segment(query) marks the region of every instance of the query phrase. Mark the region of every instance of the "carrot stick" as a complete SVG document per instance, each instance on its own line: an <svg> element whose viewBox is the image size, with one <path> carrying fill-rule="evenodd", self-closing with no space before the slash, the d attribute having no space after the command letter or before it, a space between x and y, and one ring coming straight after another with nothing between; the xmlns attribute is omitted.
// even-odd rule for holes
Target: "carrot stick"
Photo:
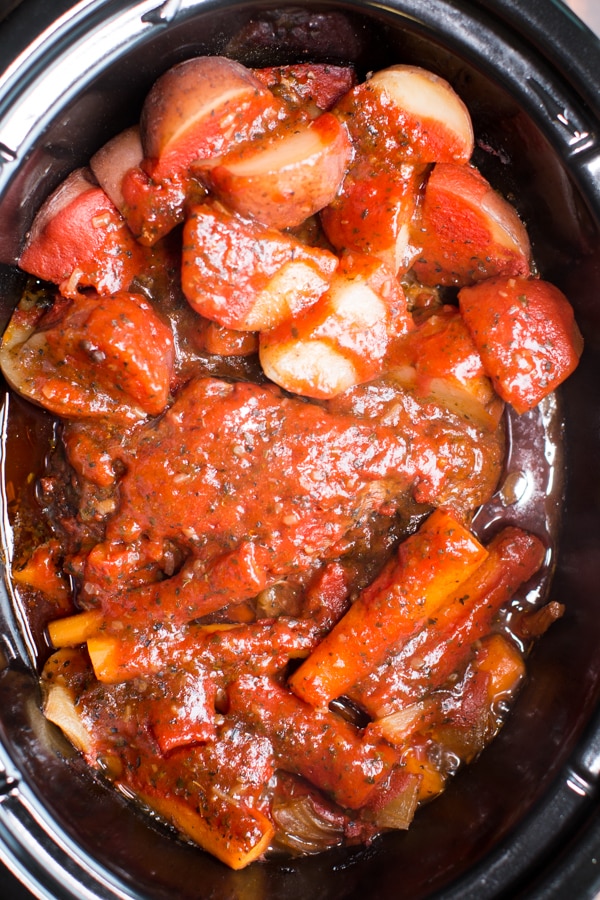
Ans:
<svg viewBox="0 0 600 900"><path fill-rule="evenodd" d="M245 540L236 549L214 560L208 568L200 559L193 559L186 563L178 573L164 581L153 583L125 592L118 592L103 601L104 612L107 618L120 621L125 626L139 629L148 628L155 622L166 622L172 626L181 625L214 612L231 603L240 603L254 597L266 585L266 564L268 553L259 545Z"/></svg>
<svg viewBox="0 0 600 900"><path fill-rule="evenodd" d="M471 533L450 514L436 509L417 532L400 545L397 564L392 570L386 569L382 576L362 594L345 615L292 676L288 684L296 694L314 707L325 708L331 700L341 695L372 671L402 638L406 640L421 629L431 617L435 616L447 597L469 578L487 556L487 552Z"/></svg>
<svg viewBox="0 0 600 900"><path fill-rule="evenodd" d="M392 747L378 737L364 738L359 729L329 710L316 710L270 679L243 676L229 688L230 712L234 712L254 730L267 734L271 742L278 765L285 771L302 776L327 793L344 808L357 809L365 805L375 788L387 778L398 760L398 754Z"/></svg>
<svg viewBox="0 0 600 900"><path fill-rule="evenodd" d="M204 818L188 803L173 796L162 796L150 792L146 794L138 792L138 797L152 809L169 822L181 833L234 870L242 869L260 857L267 849L275 833L275 828L265 815L258 810L231 804L231 810L229 814L229 828L220 830L210 819ZM235 822L235 833L230 825Z"/></svg>
<svg viewBox="0 0 600 900"><path fill-rule="evenodd" d="M402 640L393 649L393 653L349 691L349 696L375 718L385 716L411 705L445 682L452 673L462 669L471 655L473 642L487 635L499 610L540 567L546 552L539 538L509 525L488 544L488 557L463 585L448 598L433 622L429 623L408 642Z"/></svg>
<svg viewBox="0 0 600 900"><path fill-rule="evenodd" d="M123 636L105 631L92 635L86 643L97 680L107 683L115 683L152 675L168 667L188 668L194 665L236 674L242 658L246 669L254 674L271 674L283 668L291 658L305 658L316 645L323 631L319 623L312 619L298 619L280 617L276 619L264 619L245 625L230 625L216 629L214 625L190 625L180 631L150 637L147 632Z"/></svg>
<svg viewBox="0 0 600 900"><path fill-rule="evenodd" d="M52 645L56 648L73 647L83 643L100 629L103 621L103 614L101 610L91 610L82 612L50 622L48 626L49 635Z"/></svg>

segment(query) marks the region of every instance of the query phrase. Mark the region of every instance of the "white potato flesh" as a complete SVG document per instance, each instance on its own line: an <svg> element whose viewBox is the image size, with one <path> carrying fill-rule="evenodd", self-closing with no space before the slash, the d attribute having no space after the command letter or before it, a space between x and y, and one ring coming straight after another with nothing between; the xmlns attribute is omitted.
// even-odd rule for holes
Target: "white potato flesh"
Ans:
<svg viewBox="0 0 600 900"><path fill-rule="evenodd" d="M237 326L240 330L261 331L272 328L291 316L295 316L308 306L314 303L327 288L329 281L316 267L302 261L292 260L272 277L268 285L257 297L242 323Z"/></svg>
<svg viewBox="0 0 600 900"><path fill-rule="evenodd" d="M92 746L92 740L78 713L72 692L64 684L54 683L48 687L43 711L46 718L54 724L58 726L71 743L79 750L85 754L90 753Z"/></svg>
<svg viewBox="0 0 600 900"><path fill-rule="evenodd" d="M99 184L119 211L123 213L126 207L122 191L122 183L124 175L130 170L139 166L143 159L143 152L139 126L132 126L114 137L95 153L90 160L90 167Z"/></svg>
<svg viewBox="0 0 600 900"><path fill-rule="evenodd" d="M333 397L355 384L357 380L356 369L349 359L329 341L317 339L303 340L292 339L280 343L260 347L260 358L263 369L268 378L288 390L301 395L322 398Z"/></svg>
<svg viewBox="0 0 600 900"><path fill-rule="evenodd" d="M387 319L387 307L379 295L361 280L351 281L335 279L327 295L329 307L329 316L321 328L328 333L336 334L342 341L345 336L372 328Z"/></svg>
<svg viewBox="0 0 600 900"><path fill-rule="evenodd" d="M270 332L263 332L259 338L259 355L264 371L270 379L286 390L315 399L329 399L350 387L374 377L381 369L387 348L395 327L394 316L398 299L395 293L390 294L389 283L381 274L382 264L365 257L345 260L341 271L334 276L331 286L313 306L297 317L289 319Z"/></svg>
<svg viewBox="0 0 600 900"><path fill-rule="evenodd" d="M406 65L396 65L375 73L370 80L369 85L385 98L412 117L431 124L428 128L434 127L442 133L446 132L451 138L451 143L457 147L453 155L456 162L467 162L471 157L474 146L474 137L471 117L464 103L446 80L425 69L419 67ZM426 160L422 162L435 162L435 159Z"/></svg>
<svg viewBox="0 0 600 900"><path fill-rule="evenodd" d="M343 180L351 155L351 146L346 130L334 115L326 113L311 123L293 127L282 134L274 136L252 153L223 163L210 171L210 184L214 191L229 208L275 228L295 227L323 208L333 200Z"/></svg>

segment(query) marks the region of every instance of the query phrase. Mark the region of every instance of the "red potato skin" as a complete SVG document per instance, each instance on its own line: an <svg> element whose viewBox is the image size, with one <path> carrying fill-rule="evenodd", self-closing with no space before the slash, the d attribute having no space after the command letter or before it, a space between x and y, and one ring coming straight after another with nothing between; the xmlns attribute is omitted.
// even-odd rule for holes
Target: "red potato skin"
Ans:
<svg viewBox="0 0 600 900"><path fill-rule="evenodd" d="M332 113L324 113L306 126L292 122L278 129L269 139L226 158L222 164L210 169L207 179L212 190L230 209L277 229L293 228L328 205L334 198L344 178L352 153L347 131ZM312 132L311 139L317 141L318 149L308 156L280 166L275 154L285 155L285 147L293 145L302 129ZM265 165L265 170L254 174L246 174L243 167L246 163L265 158L269 153L273 160Z"/></svg>
<svg viewBox="0 0 600 900"><path fill-rule="evenodd" d="M575 321L572 306L560 290L548 282L520 277L492 279L459 291L459 304L463 318L481 355L483 364L499 395L521 414L533 408L567 378L576 367L583 349L583 339Z"/></svg>
<svg viewBox="0 0 600 900"><path fill-rule="evenodd" d="M117 135L100 148L92 157L89 164L91 169L99 184L117 208L123 214L126 206L122 192L122 182L125 175L129 170L140 166L143 160L143 154L139 126L135 125Z"/></svg>
<svg viewBox="0 0 600 900"><path fill-rule="evenodd" d="M252 70L255 77L277 97L283 100L290 109L305 112L312 117L329 110L356 84L356 77L353 68L345 66L334 66L326 64L303 63L294 65L267 67Z"/></svg>
<svg viewBox="0 0 600 900"><path fill-rule="evenodd" d="M446 164L438 164L433 169L426 186L420 216L413 224L412 242L421 249L411 269L420 282L426 285L467 285L500 275L530 275L530 247L527 233L516 212L491 186L473 166ZM503 227L494 235L494 227L500 221Z"/></svg>
<svg viewBox="0 0 600 900"><path fill-rule="evenodd" d="M155 82L144 103L140 121L140 134L143 151L143 161L125 173L122 181L123 213L133 233L142 244L151 246L185 219L186 208L203 199L207 192L192 164L202 159L206 163L228 152L236 145L253 138L276 125L287 113L284 103L276 98L250 71L239 63L223 57L200 57L185 61L171 68Z"/></svg>
<svg viewBox="0 0 600 900"><path fill-rule="evenodd" d="M59 285L66 296L74 296L80 287L93 287L99 294L106 295L128 289L134 279L144 267L144 252L136 242L120 214L101 188L82 182L83 190L58 209L46 221L42 207L19 259L19 267L41 279ZM43 218L41 228L35 224Z"/></svg>
<svg viewBox="0 0 600 900"><path fill-rule="evenodd" d="M235 61L222 57L198 57L175 65L155 82L146 99L141 114L140 127L148 174L157 182L170 179L190 166L195 160L213 157L223 154L235 142L252 138L269 126L275 124L284 114L284 107L247 68Z"/></svg>
<svg viewBox="0 0 600 900"><path fill-rule="evenodd" d="M187 300L196 311L219 324L231 329L252 330L247 323L257 298L268 288L271 281L286 266L304 263L315 272L320 288L319 293L303 296L299 290L294 295L295 309L286 310L286 316L312 304L326 288L338 265L338 259L329 251L305 246L290 236L282 234L273 229L232 216L219 206L204 204L193 209L184 227L182 263L182 287Z"/></svg>

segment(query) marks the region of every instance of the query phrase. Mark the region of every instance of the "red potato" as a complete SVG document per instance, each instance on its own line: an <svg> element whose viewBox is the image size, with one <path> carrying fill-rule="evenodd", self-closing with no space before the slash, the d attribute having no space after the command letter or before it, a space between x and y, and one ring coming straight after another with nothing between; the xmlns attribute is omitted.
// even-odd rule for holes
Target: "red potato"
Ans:
<svg viewBox="0 0 600 900"><path fill-rule="evenodd" d="M460 290L459 303L462 315L480 353L483 364L499 395L521 414L534 407L560 384L577 366L583 347L583 340L575 321L572 307L560 289L544 281L519 277L493 279Z"/></svg>
<svg viewBox="0 0 600 900"><path fill-rule="evenodd" d="M360 254L347 254L329 288L313 306L296 317L287 320L273 330L262 332L259 339L260 361L267 377L289 391L317 399L329 399L351 386L371 379L381 372L391 338L407 331L412 326L404 295L397 281L378 259Z"/></svg>
<svg viewBox="0 0 600 900"><path fill-rule="evenodd" d="M375 167L369 158L359 156L352 166L338 194L328 206L322 210L320 216L324 231L332 244L338 251L357 250L378 257L396 274L406 272L417 250L410 245L410 223L415 211L422 179L421 170L409 165L392 167L380 162Z"/></svg>
<svg viewBox="0 0 600 900"><path fill-rule="evenodd" d="M141 134L148 173L155 182L172 179L197 160L217 157L231 149L232 144L252 138L277 122L285 113L284 105L245 67L232 59L205 56L187 60L172 67L154 83L144 103L140 124Z"/></svg>
<svg viewBox="0 0 600 900"><path fill-rule="evenodd" d="M270 67L252 70L255 77L271 90L274 95L283 100L290 109L300 111L315 119L321 112L329 111L344 94L353 87L356 81L354 70L348 66L333 66L328 64L308 63Z"/></svg>
<svg viewBox="0 0 600 900"><path fill-rule="evenodd" d="M325 113L306 125L293 123L277 131L266 140L227 157L221 165L211 168L207 180L214 193L232 210L255 219L274 228L282 229L296 226L319 211L333 200L341 184L351 157L351 147L347 132L333 114Z"/></svg>
<svg viewBox="0 0 600 900"><path fill-rule="evenodd" d="M100 149L90 160L90 167L98 181L126 221L131 232L142 245L151 246L183 220L185 204L193 193L196 202L207 193L204 187L191 178L180 178L157 184L153 182L143 168L144 157L139 128L135 126L119 134Z"/></svg>
<svg viewBox="0 0 600 900"><path fill-rule="evenodd" d="M143 160L124 173L121 182L124 215L133 233L142 244L151 246L185 219L185 207L198 202L207 194L191 165L198 160L214 161L238 144L255 137L272 127L288 113L285 107L244 65L223 57L198 57L183 62L171 68L155 82L144 103L140 123L140 136Z"/></svg>
<svg viewBox="0 0 600 900"><path fill-rule="evenodd" d="M139 419L162 412L167 402L173 367L174 350L171 330L159 320L149 304L140 295L121 293L109 298L80 294L70 302L62 301L44 317L34 306L23 305L16 310L5 333L0 351L0 364L7 381L24 396L52 412L67 418L105 416L126 420Z"/></svg>
<svg viewBox="0 0 600 900"><path fill-rule="evenodd" d="M404 339L395 343L388 358L388 367L393 371L395 380L424 400L434 400L486 428L494 428L498 425L504 406L493 387L484 367L479 352L461 315L455 307L446 305L440 308L432 314Z"/></svg>
<svg viewBox="0 0 600 900"><path fill-rule="evenodd" d="M129 170L139 168L143 160L144 154L141 141L139 126L135 125L120 133L110 140L91 157L89 165L95 177L116 208L125 216L127 211L127 205L123 195L123 178Z"/></svg>
<svg viewBox="0 0 600 900"><path fill-rule="evenodd" d="M375 73L370 79L354 88L337 104L336 111L347 124L353 140L363 154L373 154L375 159L385 158L394 164L409 162L413 164L426 164L438 162L466 163L472 155L474 143L472 123L467 108L448 82L425 69L408 65L396 65Z"/></svg>
<svg viewBox="0 0 600 900"><path fill-rule="evenodd" d="M188 302L200 314L226 327L238 330L259 331L274 327L287 318L312 305L327 288L338 265L337 257L326 250L306 246L292 237L254 222L231 215L217 204L204 204L193 208L184 228L182 263L182 287Z"/></svg>
<svg viewBox="0 0 600 900"><path fill-rule="evenodd" d="M19 266L25 271L39 278L59 285L64 296L76 296L80 287L93 287L101 294L113 294L129 288L133 280L144 267L144 256L120 214L103 190L89 181L85 169L77 169L50 195L37 214L19 260Z"/></svg>
<svg viewBox="0 0 600 900"><path fill-rule="evenodd" d="M420 218L413 225L412 241L421 249L412 267L418 280L426 285L467 285L499 275L529 275L531 260L530 244L526 229L512 206L494 190L475 167L450 164L439 164L434 167L426 186Z"/></svg>

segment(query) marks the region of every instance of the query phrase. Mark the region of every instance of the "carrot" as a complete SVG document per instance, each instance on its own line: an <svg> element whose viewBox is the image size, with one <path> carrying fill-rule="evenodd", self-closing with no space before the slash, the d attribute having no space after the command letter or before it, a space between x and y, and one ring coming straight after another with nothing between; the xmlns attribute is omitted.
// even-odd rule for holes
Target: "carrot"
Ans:
<svg viewBox="0 0 600 900"><path fill-rule="evenodd" d="M67 612L70 608L70 588L66 577L61 573L58 561L60 554L60 543L56 540L51 540L36 547L23 566L12 568L12 578L15 583L27 586L44 593L48 599L53 600L58 609Z"/></svg>
<svg viewBox="0 0 600 900"><path fill-rule="evenodd" d="M341 695L375 668L394 645L403 637L407 639L420 630L430 617L435 615L450 593L463 583L487 557L487 552L471 533L450 514L437 509L416 532L400 546L397 564L362 594L345 615L290 679L289 685L298 696L317 708L323 708L333 699Z"/></svg>
<svg viewBox="0 0 600 900"><path fill-rule="evenodd" d="M365 805L375 788L388 777L397 761L397 753L390 745L376 737L372 739L363 737L359 729L332 712L315 710L269 678L257 678L242 676L229 689L230 712L234 712L253 729L268 734L279 767L291 773L301 775L333 797L340 805L352 809L357 809Z"/></svg>
<svg viewBox="0 0 600 900"><path fill-rule="evenodd" d="M73 647L83 643L98 632L103 622L103 614L101 610L89 610L49 622L48 630L51 643L56 648Z"/></svg>
<svg viewBox="0 0 600 900"><path fill-rule="evenodd" d="M230 828L221 830L210 820L203 817L188 803L174 796L161 796L149 791L148 793L138 792L139 799L173 825L178 831L231 868L237 870L245 867L259 858L267 849L275 833L275 828L263 813L258 810L232 803L229 818Z"/></svg>
<svg viewBox="0 0 600 900"><path fill-rule="evenodd" d="M172 667L187 667L191 665L219 671L223 677L232 677L237 672L240 659L244 659L247 670L257 674L272 674L282 669L290 659L305 658L314 647L325 629L318 621L310 619L298 620L282 616L277 619L263 619L253 623L219 626L192 625L172 634L168 632L162 638L160 632L153 634L146 632L134 634L104 631L92 634L87 641L87 647L97 680L106 683L118 683L136 678L149 676Z"/></svg>
<svg viewBox="0 0 600 900"><path fill-rule="evenodd" d="M401 641L392 654L349 692L351 698L377 719L411 706L429 692L441 686L453 673L464 667L472 652L472 643L488 634L499 610L540 567L544 558L545 550L539 538L510 525L503 530L487 545L488 557L463 585L449 597L433 622L429 623L409 642Z"/></svg>
<svg viewBox="0 0 600 900"><path fill-rule="evenodd" d="M525 668L522 656L516 647L500 634L491 634L483 641L476 658L477 671L489 673L488 694L489 702L493 705L503 698L513 693L525 674Z"/></svg>

